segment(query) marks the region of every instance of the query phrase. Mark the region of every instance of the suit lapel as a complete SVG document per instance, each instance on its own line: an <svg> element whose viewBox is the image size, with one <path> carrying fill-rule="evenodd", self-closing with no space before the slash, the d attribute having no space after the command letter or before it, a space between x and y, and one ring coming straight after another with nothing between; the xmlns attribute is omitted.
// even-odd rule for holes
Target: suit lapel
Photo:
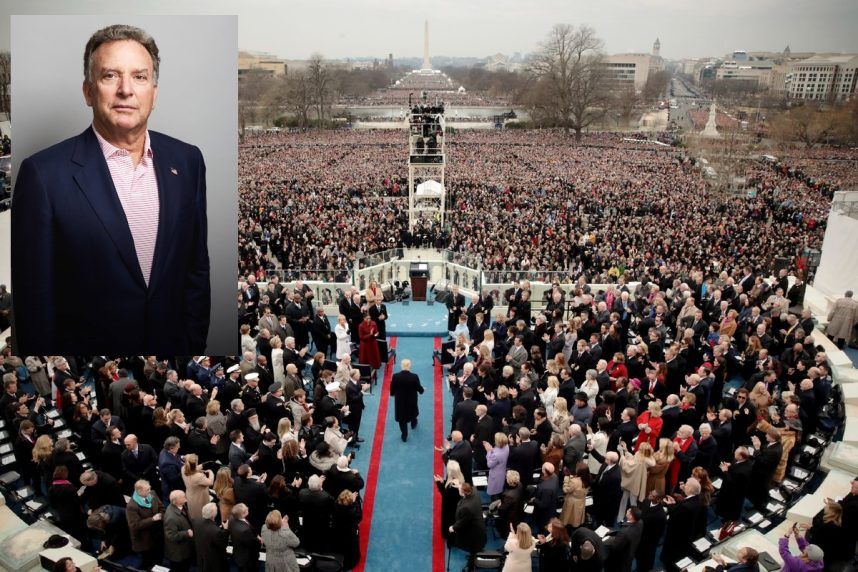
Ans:
<svg viewBox="0 0 858 572"><path fill-rule="evenodd" d="M188 180L189 173L180 172L176 167L177 163L158 133L150 132L150 139L153 152L154 164L158 185L159 205L160 203L158 229L149 286L153 289L157 286L166 265L171 240L176 226L181 198L181 183Z"/></svg>
<svg viewBox="0 0 858 572"><path fill-rule="evenodd" d="M91 126L79 138L71 161L82 167L73 177L118 250L121 258L136 282L145 288L145 282L139 264L133 240L124 210L118 196L102 152Z"/></svg>

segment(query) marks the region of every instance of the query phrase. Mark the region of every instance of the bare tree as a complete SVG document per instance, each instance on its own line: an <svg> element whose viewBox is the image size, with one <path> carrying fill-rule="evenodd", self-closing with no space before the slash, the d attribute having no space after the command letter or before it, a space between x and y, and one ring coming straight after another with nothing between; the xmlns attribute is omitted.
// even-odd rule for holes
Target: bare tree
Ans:
<svg viewBox="0 0 858 572"><path fill-rule="evenodd" d="M824 109L812 103L805 103L777 115L771 122L771 130L775 138L783 142L800 141L810 148L829 139L831 136L838 135L843 125L844 115L849 113L844 109Z"/></svg>
<svg viewBox="0 0 858 572"><path fill-rule="evenodd" d="M611 106L614 111L618 125L622 122L624 125L628 125L637 105L641 102L641 98L637 93L633 85L628 85L618 89L612 93L611 102Z"/></svg>
<svg viewBox="0 0 858 572"><path fill-rule="evenodd" d="M539 46L530 63L530 71L542 88L534 91L534 105L551 116L556 124L568 131L573 129L579 141L583 130L604 115L607 89L601 38L596 37L594 29L584 25L577 27L566 24L559 24L554 26L548 36Z"/></svg>
<svg viewBox="0 0 858 572"><path fill-rule="evenodd" d="M254 124L262 119L261 108L263 98L272 82L271 78L261 73L250 73L240 79L238 89L238 111L240 135L243 139L248 124Z"/></svg>
<svg viewBox="0 0 858 572"><path fill-rule="evenodd" d="M274 122L283 115L288 103L288 90L286 77L281 77L273 78L268 84L265 91L260 99L260 110L266 122Z"/></svg>
<svg viewBox="0 0 858 572"><path fill-rule="evenodd" d="M329 97L331 90L331 75L329 67L321 54L316 53L311 56L307 70L308 77L310 84L319 128L323 127L326 113L329 106Z"/></svg>
<svg viewBox="0 0 858 572"><path fill-rule="evenodd" d="M656 101L665 95L670 81L670 74L666 71L662 70L657 72L651 73L648 77L643 89L642 96L647 102Z"/></svg>
<svg viewBox="0 0 858 572"><path fill-rule="evenodd" d="M0 113L7 113L11 119L10 89L11 79L11 57L9 52L0 52Z"/></svg>
<svg viewBox="0 0 858 572"><path fill-rule="evenodd" d="M300 128L305 129L309 126L309 118L310 112L313 107L313 92L308 75L305 71L298 71L290 75L287 91L287 106L297 119Z"/></svg>

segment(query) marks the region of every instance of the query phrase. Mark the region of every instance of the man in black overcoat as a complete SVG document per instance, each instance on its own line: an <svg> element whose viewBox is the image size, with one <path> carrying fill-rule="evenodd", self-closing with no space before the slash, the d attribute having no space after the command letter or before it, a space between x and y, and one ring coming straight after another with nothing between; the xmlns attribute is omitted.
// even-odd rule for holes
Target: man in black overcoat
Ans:
<svg viewBox="0 0 858 572"><path fill-rule="evenodd" d="M660 558L666 570L671 571L677 570L675 563L692 554L693 548L694 535L688 532L695 529L700 517L701 511L705 511L700 494L700 486L698 480L692 477L687 480L681 488L686 497L677 503L672 496L665 497L665 502L668 506L668 519L663 546Z"/></svg>
<svg viewBox="0 0 858 572"><path fill-rule="evenodd" d="M229 562L227 558L226 550L229 540L229 532L222 526L217 518L217 504L208 502L202 509L202 518L192 520L197 558L197 570L209 572L229 572Z"/></svg>
<svg viewBox="0 0 858 572"><path fill-rule="evenodd" d="M418 402L418 394L424 393L424 389L417 375L410 372L411 360L403 359L401 363L402 371L393 375L390 388L390 395L394 398L395 412L395 419L399 425L403 442L407 441L408 433L408 424L410 423L412 429L416 428L419 413Z"/></svg>

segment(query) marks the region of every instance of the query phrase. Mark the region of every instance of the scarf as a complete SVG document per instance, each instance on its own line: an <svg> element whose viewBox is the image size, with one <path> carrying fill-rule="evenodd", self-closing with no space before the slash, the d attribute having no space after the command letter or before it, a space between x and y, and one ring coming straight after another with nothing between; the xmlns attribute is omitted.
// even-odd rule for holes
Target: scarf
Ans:
<svg viewBox="0 0 858 572"><path fill-rule="evenodd" d="M151 493L147 498L142 497L135 491L132 496L132 498L140 507L152 509L152 503L153 497L152 499Z"/></svg>
<svg viewBox="0 0 858 572"><path fill-rule="evenodd" d="M52 485L67 485L71 486L72 484L71 482L65 479L56 479L58 480L53 480Z"/></svg>
<svg viewBox="0 0 858 572"><path fill-rule="evenodd" d="M672 490L677 484L681 466L681 460L675 456L674 459L669 468L668 479L668 491ZM691 445L693 441L692 436L683 440L675 436L672 442L680 444L680 452L685 453Z"/></svg>

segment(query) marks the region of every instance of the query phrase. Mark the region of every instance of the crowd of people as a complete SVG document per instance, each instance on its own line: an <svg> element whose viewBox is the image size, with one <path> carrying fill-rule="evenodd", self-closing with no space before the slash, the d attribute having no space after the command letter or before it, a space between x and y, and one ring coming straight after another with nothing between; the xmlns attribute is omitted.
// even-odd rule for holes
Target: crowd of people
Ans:
<svg viewBox="0 0 858 572"><path fill-rule="evenodd" d="M722 538L736 531L748 504L765 512L770 488L784 481L797 450L833 425L825 407L834 389L827 357L816 343L813 318L790 302L796 292L784 271L769 283L751 266L715 276L675 274L665 265L634 292L621 285L596 294L583 285L569 295L573 313L565 313L567 294L555 287L543 313L531 309L529 283L513 284L498 302L478 297L468 302L454 290L446 303L455 344L441 359L454 404L448 439L439 449L447 470L436 478L442 506L441 533L451 545L473 555L485 548L488 525L507 538L507 570L524 570L536 550L544 569L651 570L661 565L671 571L718 517ZM378 370L387 311L376 283L361 296L355 287L343 297L334 329L305 284L269 282L262 293L249 275L244 292L246 317L241 329L242 355L230 359L205 356L127 358L15 357L6 352L0 360L3 377L2 415L16 436L14 452L23 480L46 498L62 530L115 556L136 552L145 566L167 560L172 569L218 569L231 542L233 561L243 570L257 570L260 547L265 547L268 570L295 570L295 550L333 554L349 568L359 562L362 476L348 465L361 444L360 425L371 372L360 371L359 363ZM858 479L848 495L825 506L811 528L796 532L804 561L834 563L852 560L858 535ZM391 387L403 441L416 423L416 402L422 389L405 362ZM74 437L55 438L54 406ZM480 475L484 475L490 520L484 519ZM753 571L757 554L748 548L739 554Z"/></svg>
<svg viewBox="0 0 858 572"><path fill-rule="evenodd" d="M858 185L858 150L845 148L835 148L823 147L821 148L786 149L775 152L780 160L777 166L786 176L797 178L806 182L808 187L812 189L820 189L824 192L853 189Z"/></svg>
<svg viewBox="0 0 858 572"><path fill-rule="evenodd" d="M551 131L464 132L446 137L448 204L445 229L426 221L417 232L407 233L406 147L399 132L363 131L304 134L267 134L247 140L240 150L240 273L254 272L260 277L281 269L307 277L346 272L362 254L403 246L432 246L476 255L484 271L492 272L494 282L508 281L513 272L558 272L571 282L582 276L592 283L639 280L656 266L667 265L676 273L732 271L747 264L770 271L780 256L795 268L805 249L821 246L831 194L809 186L792 173L762 164L750 180L757 191L721 201L709 199L707 185L694 161L671 149L606 133L585 136L583 145L569 147L566 135Z"/></svg>
<svg viewBox="0 0 858 572"><path fill-rule="evenodd" d="M201 356L160 359L154 357L14 357L5 351L0 360L4 386L0 406L8 430L15 433L14 455L23 483L46 500L58 527L81 542L83 550L143 569L162 563L172 570L229 571L231 561L242 571L260 570L259 555L264 546L266 570L297 572L296 550L337 560L348 570L360 560L358 536L363 478L353 467L347 447L357 446L355 432L342 428L346 394L355 420L363 386L355 396L332 381L314 392L296 372L305 369L299 353L290 351L295 339L287 338L285 351L259 343L259 351L232 358ZM72 432L70 437L58 437L60 421ZM54 419L47 413L54 408L61 414ZM125 560L134 553L139 560Z"/></svg>
<svg viewBox="0 0 858 572"><path fill-rule="evenodd" d="M789 312L787 275L782 273L770 284L749 267L709 280L698 274L676 280L668 272L634 292L612 288L599 296L584 289L575 293L573 318L561 320L552 305L532 320L521 318L530 311L527 282L507 289L490 325L479 298L460 313L467 327L457 331L456 347L441 357L455 405L449 427L451 440L442 447L447 474L435 476L442 502L441 534L453 545L473 555L484 548L488 525L506 540L508 570L530 570L530 554L539 550L542 570L628 570L677 569L676 562L697 555L692 543L715 526L718 540L738 532L751 509L767 513L771 489L784 483L802 445L814 442L816 431L831 431L837 422L823 411L832 393L831 369L815 337L814 323L808 311ZM840 501L828 500L810 527L795 527L780 543L780 554L792 570L835 569L853 561L858 533L858 477ZM748 547L738 550L738 562L718 570L762 570L758 552ZM483 520L479 499L472 500L477 473L485 476L491 521ZM796 538L800 556L790 553L791 536ZM551 298L558 305L565 294L556 288ZM593 532L604 525L607 535ZM850 308L847 320L856 322Z"/></svg>

